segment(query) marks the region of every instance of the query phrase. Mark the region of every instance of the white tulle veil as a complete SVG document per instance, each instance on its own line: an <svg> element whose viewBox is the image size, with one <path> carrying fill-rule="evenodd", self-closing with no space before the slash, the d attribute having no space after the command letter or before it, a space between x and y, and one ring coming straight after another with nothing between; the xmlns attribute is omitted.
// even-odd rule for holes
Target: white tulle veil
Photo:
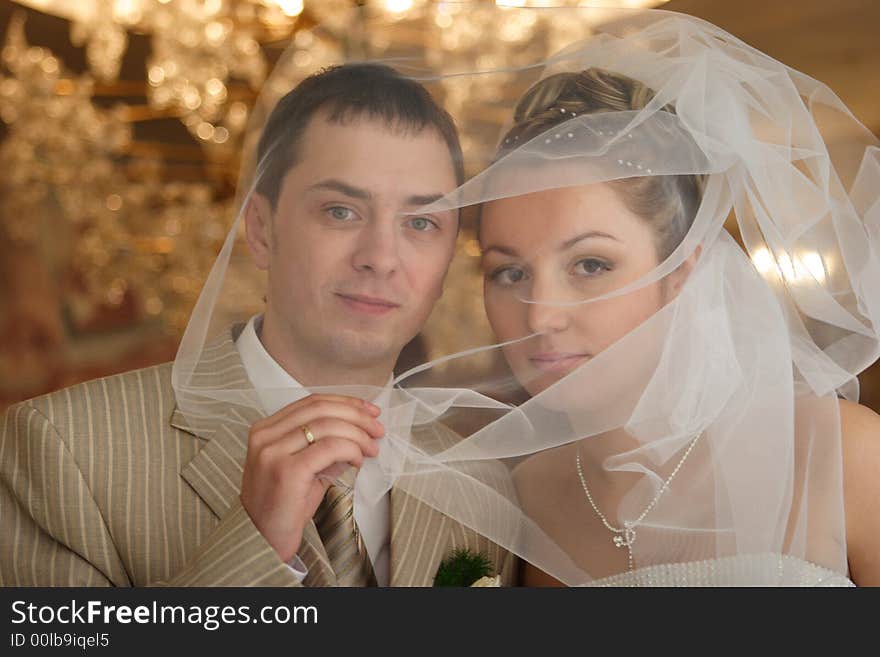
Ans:
<svg viewBox="0 0 880 657"><path fill-rule="evenodd" d="M394 485L517 554L534 568L570 586L663 566L739 560L748 583L797 583L809 566L843 577L847 570L839 398L858 399L857 375L877 359L880 318L880 160L877 142L827 86L776 61L704 21L665 11L469 8L441 3L397 22L366 13L343 42L327 25L300 36L277 65L254 114L239 190L239 207L243 209L263 169L253 154L264 120L280 96L320 66L352 61L380 61L423 83L452 114L460 128L469 178L457 190L417 213L461 210L465 228L454 269L479 277L469 220L504 235L504 221L540 221L541 212L520 213L569 190L606 188L638 216L630 190L650 178L672 204L688 188L696 201L679 202L656 264L630 280L612 276L546 287L539 285L538 263L553 262L558 217L548 211L546 234L507 258L523 277L504 288L498 313L522 314L527 328L503 338L488 330L479 287L457 288L450 283L421 336L428 354L396 377L390 394L340 383L331 390L382 399L386 435L379 458L368 460L357 483L361 500L376 500ZM173 368L178 405L195 426L229 404L260 408L258 388L201 386L205 346L212 336L260 311L260 298L242 298L256 276L241 238L241 212L196 305ZM673 283L676 291L608 344L586 336L612 331L618 309L636 307L652 289ZM591 87L566 84L580 74L620 90L619 109L584 111ZM545 38L499 49L524 21ZM581 351L574 368L551 367L560 345ZM559 314L559 326L534 331L539 312ZM587 230L597 206L580 205ZM478 56L461 41L483 40Z"/></svg>

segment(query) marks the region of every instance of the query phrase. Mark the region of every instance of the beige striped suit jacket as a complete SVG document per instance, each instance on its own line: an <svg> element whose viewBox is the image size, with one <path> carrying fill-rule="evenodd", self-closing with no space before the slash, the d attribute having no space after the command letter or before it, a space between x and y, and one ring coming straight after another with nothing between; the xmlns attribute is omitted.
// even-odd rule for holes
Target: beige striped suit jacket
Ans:
<svg viewBox="0 0 880 657"><path fill-rule="evenodd" d="M192 428L177 408L171 384L171 363L81 384L10 407L0 429L0 586L296 586L300 583L258 531L241 505L239 494L249 426L260 416L246 407L224 406L227 419ZM516 567L512 554L397 488L391 490L390 582L392 586L430 586L441 560L457 547L487 554L506 585L512 584ZM229 331L211 345L200 375L208 386L238 388L250 385ZM337 581L313 522L307 525L299 554L309 569L304 586L335 586ZM498 485L508 493L510 483L500 476Z"/></svg>

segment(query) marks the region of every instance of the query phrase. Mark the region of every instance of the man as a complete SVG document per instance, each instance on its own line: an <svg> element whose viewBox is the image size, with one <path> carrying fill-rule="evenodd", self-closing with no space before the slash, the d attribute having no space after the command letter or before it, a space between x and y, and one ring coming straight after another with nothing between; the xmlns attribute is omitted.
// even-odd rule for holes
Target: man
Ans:
<svg viewBox="0 0 880 657"><path fill-rule="evenodd" d="M176 405L169 364L90 382L21 404L8 411L0 432L0 584L9 585L319 586L324 585L430 585L441 560L455 547L485 553L506 582L512 579L513 560L508 553L397 488L375 505L353 506L350 491L328 482L345 466L376 456L385 430L372 403L343 395L301 395L281 399L267 391L339 384L387 385L400 350L418 333L439 295L454 248L458 218L452 213L421 216L408 213L455 188L462 178L461 153L452 121L421 86L380 65L333 67L306 80L279 102L266 124L258 150L258 181L244 211L248 242L256 266L269 274L264 316L226 330L205 348L193 376L210 389L257 389L263 413L232 404L206 420L193 423Z"/></svg>

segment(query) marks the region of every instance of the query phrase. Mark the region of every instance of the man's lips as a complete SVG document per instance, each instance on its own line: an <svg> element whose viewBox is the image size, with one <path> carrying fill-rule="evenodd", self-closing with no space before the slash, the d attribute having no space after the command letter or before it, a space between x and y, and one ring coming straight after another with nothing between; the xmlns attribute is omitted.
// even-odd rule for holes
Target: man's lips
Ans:
<svg viewBox="0 0 880 657"><path fill-rule="evenodd" d="M361 313L373 315L382 315L387 314L400 307L400 304L394 302L383 298L356 294L335 293L349 308Z"/></svg>
<svg viewBox="0 0 880 657"><path fill-rule="evenodd" d="M529 361L538 369L549 372L569 371L590 357L589 354L581 353L553 352L544 352L530 356Z"/></svg>

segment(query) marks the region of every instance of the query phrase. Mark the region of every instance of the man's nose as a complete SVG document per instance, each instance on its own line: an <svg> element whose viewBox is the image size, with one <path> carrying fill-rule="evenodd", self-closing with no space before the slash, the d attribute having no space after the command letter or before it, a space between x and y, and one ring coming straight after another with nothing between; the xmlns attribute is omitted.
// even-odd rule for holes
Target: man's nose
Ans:
<svg viewBox="0 0 880 657"><path fill-rule="evenodd" d="M397 216L389 216L375 217L361 230L353 257L353 266L358 272L371 273L384 277L390 276L400 268L400 251L399 236L396 226L398 220Z"/></svg>

